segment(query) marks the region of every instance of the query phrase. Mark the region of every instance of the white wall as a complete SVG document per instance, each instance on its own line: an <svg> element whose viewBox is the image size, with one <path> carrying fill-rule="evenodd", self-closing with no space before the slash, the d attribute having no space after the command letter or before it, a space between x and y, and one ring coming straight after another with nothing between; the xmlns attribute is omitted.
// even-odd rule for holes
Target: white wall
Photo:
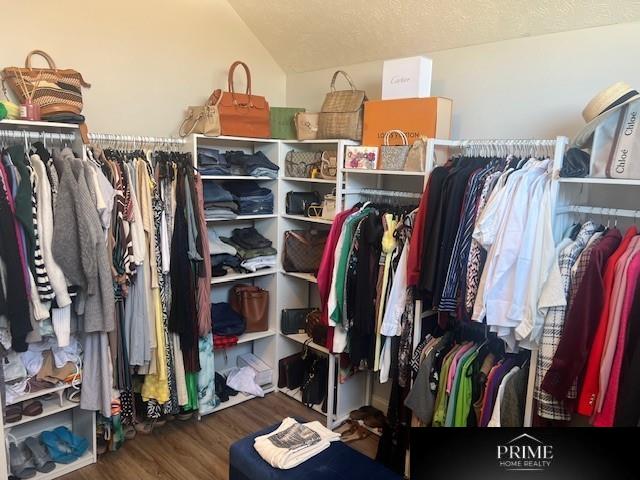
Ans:
<svg viewBox="0 0 640 480"><path fill-rule="evenodd" d="M285 101L285 74L262 45L225 0L120 0L98 1L68 0L20 0L3 2L2 10L3 40L0 44L1 66L22 66L27 53L33 49L43 49L53 57L59 67L77 69L93 87L85 91L85 114L91 131L161 136L176 134L186 106L202 104L214 88L226 88L227 67L236 59L245 60L252 69L253 93L265 95L272 105L283 105ZM43 60L37 59L35 65L44 65Z"/></svg>
<svg viewBox="0 0 640 480"><path fill-rule="evenodd" d="M452 138L544 138L562 134L573 136L583 125L581 110L595 93L612 83L622 80L640 89L640 67L634 57L634 52L640 51L640 23L630 23L542 36L525 38L431 53L434 62L433 69L432 95L452 98L454 114ZM287 75L287 102L289 106L301 106L313 110L318 110L328 89L333 69ZM382 62L371 62L344 67L358 87L365 89L370 99L380 99Z"/></svg>

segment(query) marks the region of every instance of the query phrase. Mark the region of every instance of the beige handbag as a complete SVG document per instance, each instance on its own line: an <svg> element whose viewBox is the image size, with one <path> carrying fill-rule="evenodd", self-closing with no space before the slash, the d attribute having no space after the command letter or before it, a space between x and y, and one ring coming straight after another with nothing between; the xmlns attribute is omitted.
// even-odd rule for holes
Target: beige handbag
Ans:
<svg viewBox="0 0 640 480"><path fill-rule="evenodd" d="M426 161L426 149L427 137L420 137L412 145L408 152L404 168L405 171L424 172Z"/></svg>
<svg viewBox="0 0 640 480"><path fill-rule="evenodd" d="M294 121L296 129L297 139L300 140L314 140L317 138L318 130L318 123L319 113L314 113L300 112L295 114Z"/></svg>
<svg viewBox="0 0 640 480"><path fill-rule="evenodd" d="M335 189L329 194L325 194L323 200L321 204L311 204L308 209L308 216L314 218L321 218L327 220L332 220L335 218L336 210L336 194Z"/></svg>
<svg viewBox="0 0 640 480"><path fill-rule="evenodd" d="M318 126L318 139L351 139L356 141L360 141L362 137L364 107L364 103L367 99L365 92L361 90L357 90L354 84L346 72L339 70L333 74L330 88L332 89L326 96L320 114ZM338 74L342 74L347 80L351 88L348 90L336 91L335 84Z"/></svg>
<svg viewBox="0 0 640 480"><path fill-rule="evenodd" d="M383 144L380 148L380 165L382 170L397 171L403 171L407 159L407 155L410 148L406 134L400 130L390 130L384 133ZM394 133L401 137L402 145L389 145L390 136Z"/></svg>
<svg viewBox="0 0 640 480"><path fill-rule="evenodd" d="M180 137L185 137L193 133L200 134L207 136L218 136L221 134L220 119L218 106L222 98L219 89L216 96L216 91L210 96L206 104L202 106L190 106L187 110L187 115L180 127L179 131Z"/></svg>
<svg viewBox="0 0 640 480"><path fill-rule="evenodd" d="M337 151L323 151L321 158L320 177L324 179L331 180L335 180L337 175Z"/></svg>

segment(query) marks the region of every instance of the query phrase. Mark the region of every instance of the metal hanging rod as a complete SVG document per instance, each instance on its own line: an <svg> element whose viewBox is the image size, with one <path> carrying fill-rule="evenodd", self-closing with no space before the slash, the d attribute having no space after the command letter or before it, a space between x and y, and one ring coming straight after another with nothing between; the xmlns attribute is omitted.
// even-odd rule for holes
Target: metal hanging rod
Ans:
<svg viewBox="0 0 640 480"><path fill-rule="evenodd" d="M126 135L106 133L89 133L89 138L90 142L105 143L116 145L146 146L147 145L186 145L186 139L173 137L164 137L144 136Z"/></svg>
<svg viewBox="0 0 640 480"><path fill-rule="evenodd" d="M557 210L557 214L581 213L602 216L621 217L636 218L640 218L640 210L635 210L601 207L583 206L573 205L571 206L562 207Z"/></svg>
<svg viewBox="0 0 640 480"><path fill-rule="evenodd" d="M29 140L37 140L41 139L65 141L73 141L76 139L76 135L72 134L49 132L40 132L21 130L0 130L0 139L6 139L11 138Z"/></svg>
<svg viewBox="0 0 640 480"><path fill-rule="evenodd" d="M455 140L433 139L435 146L454 146L454 147L478 145L479 146L483 145L508 146L524 145L529 146L554 146L557 144L558 140L565 137L560 137L557 139L469 139Z"/></svg>
<svg viewBox="0 0 640 480"><path fill-rule="evenodd" d="M378 196L389 197L408 198L417 199L421 198L421 194L417 193L405 192L401 191L385 190L371 189L365 188L358 190L350 190L343 193L346 195Z"/></svg>

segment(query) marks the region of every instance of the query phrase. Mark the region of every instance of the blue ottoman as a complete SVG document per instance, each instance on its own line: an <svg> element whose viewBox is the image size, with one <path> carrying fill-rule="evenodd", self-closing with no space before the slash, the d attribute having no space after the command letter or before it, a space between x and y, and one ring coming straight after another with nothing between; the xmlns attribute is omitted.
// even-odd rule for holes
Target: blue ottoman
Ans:
<svg viewBox="0 0 640 480"><path fill-rule="evenodd" d="M275 430L280 424L276 424L244 438L231 445L230 452L229 480L342 480L357 480L361 479L374 480L401 479L402 477L343 443L339 441L333 442L329 448L294 468L286 470L277 469L272 467L262 459L253 446L255 437L269 433Z"/></svg>

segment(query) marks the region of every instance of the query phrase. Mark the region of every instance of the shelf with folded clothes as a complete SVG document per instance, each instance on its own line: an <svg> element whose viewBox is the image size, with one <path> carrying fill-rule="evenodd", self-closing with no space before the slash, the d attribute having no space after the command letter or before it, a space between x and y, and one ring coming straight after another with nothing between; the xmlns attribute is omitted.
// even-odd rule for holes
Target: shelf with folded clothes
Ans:
<svg viewBox="0 0 640 480"><path fill-rule="evenodd" d="M230 282L242 281L251 278L263 276L276 274L279 270L276 268L268 268L264 269L255 271L257 272L237 273L231 273L221 277L213 277L211 283L212 285Z"/></svg>
<svg viewBox="0 0 640 480"><path fill-rule="evenodd" d="M301 279L311 283L317 283L318 281L316 276L312 274L308 273L298 272L291 272L283 271L282 273L287 276L288 276Z"/></svg>
<svg viewBox="0 0 640 480"><path fill-rule="evenodd" d="M275 330L267 330L265 331L245 333L239 336L218 336L214 333L214 351L223 350L247 343L272 337L276 334ZM217 344L221 338L221 345Z"/></svg>
<svg viewBox="0 0 640 480"><path fill-rule="evenodd" d="M275 218L274 211L275 196L273 190L260 186L255 180L248 180L244 182L226 182L222 183L212 182L205 182L203 186L204 206L204 214L205 220L215 219L220 220L234 220L242 216L271 215Z"/></svg>
<svg viewBox="0 0 640 480"><path fill-rule="evenodd" d="M300 388L293 390L283 387L278 389L278 391L302 403L302 392ZM311 405L310 408L321 414L326 416L328 414L325 412L323 412L320 404L316 405Z"/></svg>
<svg viewBox="0 0 640 480"><path fill-rule="evenodd" d="M333 223L333 220L330 220L319 217L308 217L301 215L282 214L281 216L288 219L306 222L314 223L325 224L329 225Z"/></svg>
<svg viewBox="0 0 640 480"><path fill-rule="evenodd" d="M237 177L249 179L256 178L262 178L276 180L278 176L279 167L264 151L251 149L247 151L239 146L235 149L232 144L228 149L223 146L208 146L199 144L195 147L196 159L197 157L196 168L204 179L225 179L225 177ZM270 150L275 147L277 151L278 145L274 145Z"/></svg>
<svg viewBox="0 0 640 480"><path fill-rule="evenodd" d="M201 175L202 180L244 180L267 181L276 181L277 179L269 177L263 176L234 175Z"/></svg>
<svg viewBox="0 0 640 480"><path fill-rule="evenodd" d="M234 145L245 143L246 144L273 144L281 141L278 139L266 138L250 137L228 136L221 135L213 137L200 134L193 134L194 138L202 142L209 141L215 144L219 144L228 143L233 146Z"/></svg>

